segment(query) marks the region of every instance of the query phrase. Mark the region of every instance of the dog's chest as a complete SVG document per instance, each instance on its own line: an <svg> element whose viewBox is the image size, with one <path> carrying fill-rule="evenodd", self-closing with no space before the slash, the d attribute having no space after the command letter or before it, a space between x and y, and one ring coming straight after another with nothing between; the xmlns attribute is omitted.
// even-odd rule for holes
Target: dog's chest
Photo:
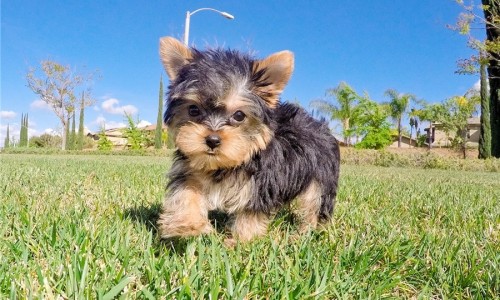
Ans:
<svg viewBox="0 0 500 300"><path fill-rule="evenodd" d="M218 181L211 179L204 180L203 185L203 190L205 202L208 210L219 210L228 213L233 213L242 210L246 207L252 196L254 184L252 179L245 175L241 174L234 174L236 175L227 176L222 180Z"/></svg>

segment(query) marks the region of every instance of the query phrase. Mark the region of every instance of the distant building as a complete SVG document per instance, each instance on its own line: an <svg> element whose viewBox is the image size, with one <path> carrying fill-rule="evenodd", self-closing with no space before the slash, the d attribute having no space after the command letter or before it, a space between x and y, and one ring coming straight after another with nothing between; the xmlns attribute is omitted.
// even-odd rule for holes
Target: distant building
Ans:
<svg viewBox="0 0 500 300"><path fill-rule="evenodd" d="M112 143L115 149L125 149L128 145L128 140L125 135L126 128L122 127L118 128L109 129L104 132L106 136ZM156 129L156 125L152 124L154 125L149 125L144 127L138 128L144 132L150 137L154 138L154 133ZM90 133L90 131L87 135L96 141L100 139L99 138L100 132L96 133ZM162 128L165 132L167 128L164 124Z"/></svg>
<svg viewBox="0 0 500 300"><path fill-rule="evenodd" d="M431 126L431 139L433 147L450 147L451 143L450 139L454 138L454 134L452 131L449 136L446 133L443 128L443 124L438 122L434 122ZM468 118L468 127L467 132L468 140L466 146L471 147L477 147L479 142L480 130L480 121L479 116L475 118ZM424 134L428 134L429 128L426 128ZM426 141L427 146L429 141Z"/></svg>
<svg viewBox="0 0 500 300"><path fill-rule="evenodd" d="M417 146L416 140L405 135L402 135L401 140L401 147L399 148L413 148ZM389 144L389 148L398 148L398 136L399 135L396 134L392 135L393 141L393 142L390 146Z"/></svg>
<svg viewBox="0 0 500 300"><path fill-rule="evenodd" d="M109 129L104 131L105 136L112 142L114 148L124 148L127 146L128 142L127 138L123 135L126 128L121 127L123 128L117 128ZM97 141L99 140L100 132L96 133L90 133L90 132L86 135L90 137L94 140Z"/></svg>

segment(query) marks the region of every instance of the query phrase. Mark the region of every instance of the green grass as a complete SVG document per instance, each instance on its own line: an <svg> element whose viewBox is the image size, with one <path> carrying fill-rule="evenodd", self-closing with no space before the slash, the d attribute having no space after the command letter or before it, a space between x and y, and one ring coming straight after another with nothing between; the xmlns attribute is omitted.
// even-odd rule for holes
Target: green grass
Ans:
<svg viewBox="0 0 500 300"><path fill-rule="evenodd" d="M337 205L333 222L324 230L297 237L289 214L283 214L272 224L268 237L230 249L224 246L221 233L169 243L159 241L154 223L164 195L165 175L170 163L167 157L58 155L50 156L19 154L3 154L1 158L0 189L0 299L51 298L153 299L158 298L193 299L361 299L400 298L497 299L500 291L499 267L500 261L500 173L454 171L343 165Z"/></svg>

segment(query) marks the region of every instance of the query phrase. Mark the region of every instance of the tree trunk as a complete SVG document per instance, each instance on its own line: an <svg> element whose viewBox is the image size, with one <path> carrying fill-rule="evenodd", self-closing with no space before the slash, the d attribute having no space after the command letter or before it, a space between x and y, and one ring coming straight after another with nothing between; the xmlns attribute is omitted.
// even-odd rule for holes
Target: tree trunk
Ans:
<svg viewBox="0 0 500 300"><path fill-rule="evenodd" d="M77 144L77 148L78 150L82 150L83 149L84 139L84 119L85 99L85 95L83 91L82 93L82 97L80 105L79 125L78 134Z"/></svg>
<svg viewBox="0 0 500 300"><path fill-rule="evenodd" d="M489 61L488 73L489 77L490 95L490 116L491 138L491 155L500 159L500 99L499 95L500 91L500 54L495 51L489 53L491 57ZM484 10L485 18L487 22L486 27L486 35L488 41L496 41L500 36L500 29L492 25L492 23L498 22L494 19L499 17L500 13L500 8L498 5L498 0L482 0L482 4L487 6L489 8Z"/></svg>
<svg viewBox="0 0 500 300"><path fill-rule="evenodd" d="M398 118L398 148L401 148L402 135L401 132L401 118Z"/></svg>
<svg viewBox="0 0 500 300"><path fill-rule="evenodd" d="M429 121L429 127L427 133L428 149L431 150L432 146L432 133L431 135L432 127L432 121Z"/></svg>
<svg viewBox="0 0 500 300"><path fill-rule="evenodd" d="M62 122L63 127L63 131L62 144L61 146L62 150L66 150L67 148L67 141L69 134L69 116L68 119L67 118L66 122Z"/></svg>
<svg viewBox="0 0 500 300"><path fill-rule="evenodd" d="M413 126L410 126L410 149L412 146L412 135L413 131L411 130L413 130Z"/></svg>
<svg viewBox="0 0 500 300"><path fill-rule="evenodd" d="M486 65L483 63L481 63L480 68L480 89L481 105L480 128L479 146L478 149L479 153L478 158L483 159L491 157L491 138L490 115L489 98L487 88L488 81L487 83ZM480 56L483 57L483 55Z"/></svg>
<svg viewBox="0 0 500 300"><path fill-rule="evenodd" d="M465 128L460 131L462 139L461 145L461 149L463 154L463 159L466 159L466 150L467 136L467 128Z"/></svg>
<svg viewBox="0 0 500 300"><path fill-rule="evenodd" d="M347 134L347 132L349 129L349 119L345 119L343 120L344 138L344 143L349 147L351 143L350 138Z"/></svg>
<svg viewBox="0 0 500 300"><path fill-rule="evenodd" d="M160 149L162 148L163 118L163 84L162 75L160 79L159 96L158 106L157 117L157 121L155 133L155 147L156 149Z"/></svg>

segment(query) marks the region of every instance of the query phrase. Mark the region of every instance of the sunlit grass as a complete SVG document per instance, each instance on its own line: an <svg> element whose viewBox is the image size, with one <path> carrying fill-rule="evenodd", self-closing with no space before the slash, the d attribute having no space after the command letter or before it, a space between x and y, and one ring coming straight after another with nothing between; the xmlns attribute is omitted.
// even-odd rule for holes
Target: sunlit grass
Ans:
<svg viewBox="0 0 500 300"><path fill-rule="evenodd" d="M272 225L268 236L249 244L226 248L221 234L168 243L159 241L155 227L155 222L164 193L165 174L171 162L166 157L10 155L1 155L0 248L0 298L92 298L112 299L117 297L150 299L163 298L189 299L194 298L228 299L257 298L282 299L318 299L401 298L498 298L500 251L500 173L451 171L365 166L342 166L338 201L333 222L325 230L298 237L288 214L281 214Z"/></svg>

